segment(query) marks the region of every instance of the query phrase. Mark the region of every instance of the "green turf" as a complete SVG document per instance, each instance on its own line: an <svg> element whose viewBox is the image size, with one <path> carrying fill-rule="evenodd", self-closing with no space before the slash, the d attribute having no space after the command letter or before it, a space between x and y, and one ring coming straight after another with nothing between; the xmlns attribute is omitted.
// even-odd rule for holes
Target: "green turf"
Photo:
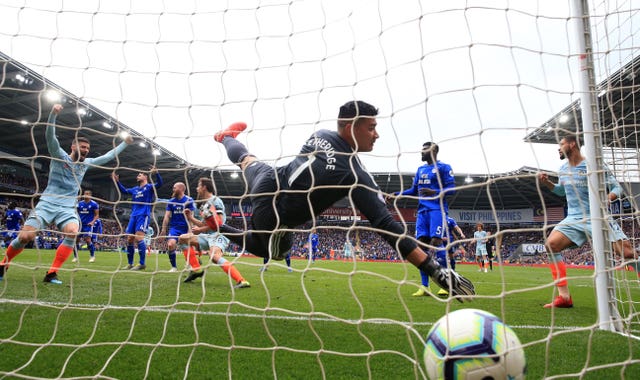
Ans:
<svg viewBox="0 0 640 380"><path fill-rule="evenodd" d="M37 378L78 377L145 378L179 379L188 378L290 379L349 379L356 378L393 379L424 378L422 339L435 321L449 310L471 307L493 312L512 326L526 347L529 369L528 378L640 379L640 340L592 328L597 322L592 270L569 270L575 307L567 310L550 310L540 307L551 300L550 274L547 268L503 267L488 273L478 273L475 265L459 265L457 270L475 282L479 296L471 303L463 304L425 297L411 297L420 278L416 269L407 264L319 261L310 266L303 260L293 260L294 273L289 273L279 262L266 272L258 272L263 260L244 256L235 263L253 287L236 291L220 268L210 267L204 279L188 284L181 283L186 273L168 273L169 265L166 255L151 255L146 272L117 270L126 264L120 253L98 253L97 262L89 264L86 251L81 252L81 264L66 263L59 275L64 285L43 284L42 279L53 258L53 251L27 250L15 259L0 285L0 374ZM632 280L629 291L632 299L640 300L640 287Z"/></svg>

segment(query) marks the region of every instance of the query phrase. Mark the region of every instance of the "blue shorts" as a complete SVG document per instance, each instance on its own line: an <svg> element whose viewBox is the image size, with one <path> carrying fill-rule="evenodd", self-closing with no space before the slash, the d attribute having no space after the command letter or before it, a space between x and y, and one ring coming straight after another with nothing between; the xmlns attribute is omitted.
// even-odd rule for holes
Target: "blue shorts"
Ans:
<svg viewBox="0 0 640 380"><path fill-rule="evenodd" d="M18 231L13 230L3 231L2 235L6 240L7 238L13 240L17 237L18 233Z"/></svg>
<svg viewBox="0 0 640 380"><path fill-rule="evenodd" d="M445 233L445 228L446 218L440 210L425 210L418 212L416 220L416 238L419 239L423 237L430 238L443 238Z"/></svg>
<svg viewBox="0 0 640 380"><path fill-rule="evenodd" d="M563 234L577 246L581 246L591 239L592 232L591 219L585 219L581 217L575 217L569 216L560 222L553 230ZM608 232L608 238L610 242L616 242L622 240L628 240L628 238L619 225L615 222L611 216L608 216L606 223Z"/></svg>
<svg viewBox="0 0 640 380"><path fill-rule="evenodd" d="M134 234L137 232L141 232L145 233L148 227L149 219L149 215L142 215L138 216L132 216L130 219L125 233L130 234Z"/></svg>
<svg viewBox="0 0 640 380"><path fill-rule="evenodd" d="M189 232L188 229L181 228L177 228L171 227L168 234L167 239L178 240L178 237L183 234L185 234Z"/></svg>
<svg viewBox="0 0 640 380"><path fill-rule="evenodd" d="M218 247L224 252L227 248L230 242L228 238L223 235L219 233L214 233L212 234L201 234L197 235L198 241L199 246L201 251L208 251L214 247Z"/></svg>
<svg viewBox="0 0 640 380"><path fill-rule="evenodd" d="M80 232L81 232L79 236L80 239L84 239L86 237L90 237L92 241L96 241L97 236L93 233L93 226L92 226L84 224L81 227Z"/></svg>
<svg viewBox="0 0 640 380"><path fill-rule="evenodd" d="M32 211L24 224L39 230L45 228L51 223L55 223L58 230L62 230L68 223L75 223L76 225L80 225L76 207L62 206L54 204L44 201L40 201Z"/></svg>

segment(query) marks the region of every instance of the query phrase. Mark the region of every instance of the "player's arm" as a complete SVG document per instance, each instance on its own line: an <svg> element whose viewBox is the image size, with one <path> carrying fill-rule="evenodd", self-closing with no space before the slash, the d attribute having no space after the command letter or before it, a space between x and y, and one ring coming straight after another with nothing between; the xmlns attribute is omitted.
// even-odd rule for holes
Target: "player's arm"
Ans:
<svg viewBox="0 0 640 380"><path fill-rule="evenodd" d="M151 184L156 188L157 188L163 185L163 180L159 172L155 166L150 169L152 174L155 174L155 182Z"/></svg>
<svg viewBox="0 0 640 380"><path fill-rule="evenodd" d="M460 225L456 225L454 228L454 232L456 235L457 239L464 239L466 238L462 230L459 226Z"/></svg>
<svg viewBox="0 0 640 380"><path fill-rule="evenodd" d="M96 208L94 211L94 215L92 221L88 224L92 226L96 223L95 222L99 217L99 209Z"/></svg>
<svg viewBox="0 0 640 380"><path fill-rule="evenodd" d="M563 186L559 184L556 184L550 180L548 174L543 172L539 173L538 174L538 178L539 182L543 185L549 190L559 195L563 195L565 194Z"/></svg>
<svg viewBox="0 0 640 380"><path fill-rule="evenodd" d="M166 236L167 228L172 215L170 210L169 209L170 205L167 205L167 209L165 212L162 224L162 228L160 234L162 236Z"/></svg>
<svg viewBox="0 0 640 380"><path fill-rule="evenodd" d="M605 181L610 191L608 195L608 199L611 203L621 197L623 190L620 184L609 169L609 168L605 166Z"/></svg>
<svg viewBox="0 0 640 380"><path fill-rule="evenodd" d="M45 131L45 135L47 147L51 156L55 158L62 158L67 155L65 151L61 148L55 132L56 128L56 121L57 117L63 108L61 104L54 104L50 113Z"/></svg>
<svg viewBox="0 0 640 380"><path fill-rule="evenodd" d="M106 153L105 154L95 158L87 159L88 163L95 165L102 165L110 161L115 159L125 148L133 142L133 136L128 135L123 142L122 142L117 146Z"/></svg>
<svg viewBox="0 0 640 380"><path fill-rule="evenodd" d="M119 175L114 172L112 174L112 178L114 182L122 194L123 193L130 193L129 189L123 186L119 180Z"/></svg>

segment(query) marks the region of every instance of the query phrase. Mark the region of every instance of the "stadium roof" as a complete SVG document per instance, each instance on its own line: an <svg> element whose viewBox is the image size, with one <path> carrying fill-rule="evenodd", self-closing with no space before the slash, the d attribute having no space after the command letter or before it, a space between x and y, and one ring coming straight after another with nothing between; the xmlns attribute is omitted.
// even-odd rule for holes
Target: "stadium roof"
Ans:
<svg viewBox="0 0 640 380"><path fill-rule="evenodd" d="M223 197L240 197L246 191L242 177L233 178L234 171L224 171L192 166L179 157L136 132L134 128L128 126L0 52L0 130L5 133L0 142L0 158L2 165L14 165L18 162L41 173L48 168L47 150L44 137L44 129L50 109L54 102L48 98L51 89L61 96L58 101L65 105L64 111L59 115L57 133L62 147L67 151L76 134L90 138L93 157L106 152L119 142L118 133L125 131L136 137L145 146L126 149L120 157L118 171L124 184L133 184L136 173L153 165L160 169L167 185L159 189L159 195L164 198L170 197L172 183L178 181L194 184L200 176L213 176L217 194ZM450 201L450 208L471 210L488 209L509 209L562 206L565 200L546 191L539 192L535 176L535 169L524 167L509 173L490 175L458 174L455 179L459 189ZM410 187L415 173L386 173L372 173L383 192L389 193ZM87 172L85 182L98 186L113 186L109 177L110 169L94 169ZM416 207L415 199L405 198L397 204L401 207Z"/></svg>
<svg viewBox="0 0 640 380"><path fill-rule="evenodd" d="M598 101L599 101L601 133L603 146L624 149L632 149L637 151L639 145L640 131L638 127L640 123L640 97L637 105L635 100L640 94L640 57L634 59L620 69L597 86ZM526 142L557 144L566 133L577 133L580 137L583 133L580 101L576 100L524 138Z"/></svg>

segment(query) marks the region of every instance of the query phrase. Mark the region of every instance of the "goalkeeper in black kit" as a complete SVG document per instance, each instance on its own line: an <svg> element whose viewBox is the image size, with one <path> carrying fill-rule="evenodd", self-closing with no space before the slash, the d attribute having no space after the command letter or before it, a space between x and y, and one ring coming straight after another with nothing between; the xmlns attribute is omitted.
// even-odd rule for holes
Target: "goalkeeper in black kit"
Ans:
<svg viewBox="0 0 640 380"><path fill-rule="evenodd" d="M220 226L219 230L235 243L258 256L280 260L286 256L292 245L292 229L314 219L338 200L348 197L384 239L408 261L427 274L441 287L447 290L460 301L475 294L474 286L469 280L449 269L441 267L434 258L435 252L426 253L419 247L414 239L406 235L404 227L394 220L386 207L382 194L370 173L363 167L357 152L370 152L379 136L376 130L378 109L362 101L350 101L339 108L337 131L319 130L308 139L295 159L287 165L276 168L260 161L245 148L235 137L247 128L246 123L238 122L215 134L214 139L225 146L229 159L243 170L253 207L252 230L247 232L225 225ZM211 220L213 227L217 228L215 221Z"/></svg>

